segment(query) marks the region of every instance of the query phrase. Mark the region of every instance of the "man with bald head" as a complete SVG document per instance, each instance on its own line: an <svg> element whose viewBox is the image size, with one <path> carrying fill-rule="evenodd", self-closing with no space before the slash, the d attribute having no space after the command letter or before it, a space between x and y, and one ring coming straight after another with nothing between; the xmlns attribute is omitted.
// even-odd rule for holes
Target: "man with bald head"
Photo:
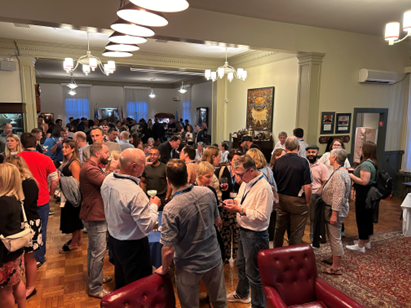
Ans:
<svg viewBox="0 0 411 308"><path fill-rule="evenodd" d="M125 131L124 131L120 133L119 138L120 136L119 144L121 148L122 152L123 151L128 148L134 148L134 145L133 145L129 143L129 139L130 135L129 132Z"/></svg>
<svg viewBox="0 0 411 308"><path fill-rule="evenodd" d="M125 149L121 154L119 160L120 168L120 172L114 172L106 177L101 188L101 195L103 200L106 219L108 225L109 237L109 247L113 255L115 267L115 278L116 290L132 282L149 275L152 273L149 244L147 236L153 228L158 218L158 208L161 204L160 199L156 197L148 198L139 185L139 178L145 169L146 159L144 153L138 149Z"/></svg>
<svg viewBox="0 0 411 308"><path fill-rule="evenodd" d="M89 145L87 142L87 137L85 133L81 131L73 134L73 139L76 143L78 147L81 163L84 163L83 158L83 152L85 148L89 146Z"/></svg>

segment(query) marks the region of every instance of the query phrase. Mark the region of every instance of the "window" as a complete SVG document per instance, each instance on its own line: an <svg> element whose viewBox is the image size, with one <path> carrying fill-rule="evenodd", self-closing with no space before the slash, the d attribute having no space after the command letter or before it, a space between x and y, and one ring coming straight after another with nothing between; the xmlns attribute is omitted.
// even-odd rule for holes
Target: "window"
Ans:
<svg viewBox="0 0 411 308"><path fill-rule="evenodd" d="M137 121L139 121L139 119L143 118L147 120L148 118L148 106L147 102L127 102L128 117L135 119Z"/></svg>
<svg viewBox="0 0 411 308"><path fill-rule="evenodd" d="M183 102L183 111L182 116L183 120L184 120L188 119L191 124L191 102Z"/></svg>
<svg viewBox="0 0 411 308"><path fill-rule="evenodd" d="M85 98L66 98L65 101L65 105L67 122L69 117L73 117L75 119L83 117L90 118L89 99Z"/></svg>

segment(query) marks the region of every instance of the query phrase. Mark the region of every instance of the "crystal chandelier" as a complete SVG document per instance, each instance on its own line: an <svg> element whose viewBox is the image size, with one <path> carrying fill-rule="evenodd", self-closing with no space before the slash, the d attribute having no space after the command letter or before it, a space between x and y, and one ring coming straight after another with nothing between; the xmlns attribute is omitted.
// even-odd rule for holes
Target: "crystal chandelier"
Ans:
<svg viewBox="0 0 411 308"><path fill-rule="evenodd" d="M411 10L406 12L405 12L403 16L403 31L405 31L408 33L401 39L399 39L400 27L400 23L398 22L391 22L387 24L386 23L385 34L385 40L387 40L389 44L390 45L394 45L392 44L398 43L404 40L408 37L411 36Z"/></svg>
<svg viewBox="0 0 411 308"><path fill-rule="evenodd" d="M224 65L219 67L218 67L216 71L213 71L209 69L205 70L205 78L208 80L216 81L218 78L222 79L227 74L227 78L230 82L235 78L245 81L247 77L247 71L246 71L242 68L238 68L237 70L233 67L228 64L227 55L227 47L226 49L226 60Z"/></svg>
<svg viewBox="0 0 411 308"><path fill-rule="evenodd" d="M83 72L87 77L90 71L94 71L98 67L102 72L108 76L114 72L116 68L115 65L115 61L109 60L107 64L103 64L99 58L92 55L90 50L89 43L89 34L87 31L87 35L88 49L86 55L81 56L75 61L72 58L65 58L63 65L64 70L68 73L72 74L78 67L81 63Z"/></svg>

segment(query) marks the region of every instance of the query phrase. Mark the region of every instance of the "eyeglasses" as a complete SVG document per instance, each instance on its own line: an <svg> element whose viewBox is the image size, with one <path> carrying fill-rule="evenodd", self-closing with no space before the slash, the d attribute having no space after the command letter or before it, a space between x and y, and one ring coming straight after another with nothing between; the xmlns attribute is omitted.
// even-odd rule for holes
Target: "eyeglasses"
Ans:
<svg viewBox="0 0 411 308"><path fill-rule="evenodd" d="M251 170L252 169L248 169L248 170L241 174L240 174L236 172L234 173L242 179L243 179L243 177L247 172Z"/></svg>

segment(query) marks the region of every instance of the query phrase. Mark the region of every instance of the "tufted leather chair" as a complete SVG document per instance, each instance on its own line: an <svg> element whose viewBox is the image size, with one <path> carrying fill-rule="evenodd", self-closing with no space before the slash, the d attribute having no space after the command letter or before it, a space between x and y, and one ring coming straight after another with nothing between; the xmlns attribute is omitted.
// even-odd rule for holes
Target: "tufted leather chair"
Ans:
<svg viewBox="0 0 411 308"><path fill-rule="evenodd" d="M143 308L175 308L175 301L174 292L170 277L169 275L161 276L157 274L153 274L144 278L140 279L125 286L103 297L100 304L100 307L105 308L119 308L124 307Z"/></svg>
<svg viewBox="0 0 411 308"><path fill-rule="evenodd" d="M265 295L266 307L284 308L288 307L321 308L319 307L347 308L352 307L357 308L364 307L355 301L330 285L321 279L317 277L317 270L315 256L312 248L307 244L303 244L272 249L263 250L258 253L258 263L260 275Z"/></svg>

